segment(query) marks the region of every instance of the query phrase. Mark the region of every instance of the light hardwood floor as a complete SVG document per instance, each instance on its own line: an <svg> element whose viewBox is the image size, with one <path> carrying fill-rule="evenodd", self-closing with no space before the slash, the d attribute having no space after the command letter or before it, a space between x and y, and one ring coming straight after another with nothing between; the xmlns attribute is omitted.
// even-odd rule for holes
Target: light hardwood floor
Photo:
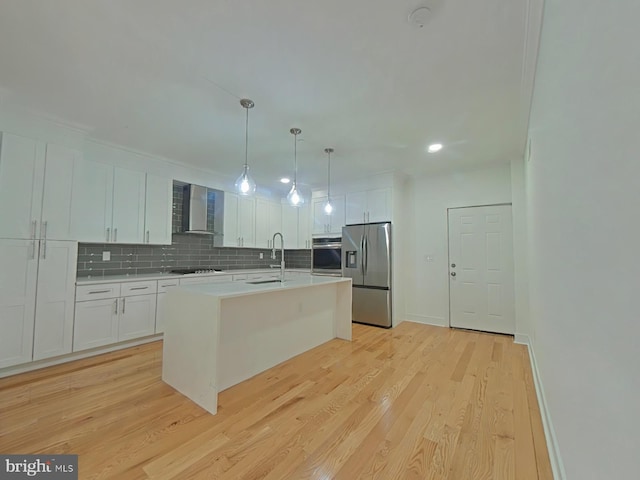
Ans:
<svg viewBox="0 0 640 480"><path fill-rule="evenodd" d="M219 394L219 413L213 417L161 381L162 342L150 344L0 380L0 453L79 453L80 479L365 479L552 479L526 348L513 343L512 337L446 329L405 322L391 330L353 324L354 342L333 340Z"/></svg>

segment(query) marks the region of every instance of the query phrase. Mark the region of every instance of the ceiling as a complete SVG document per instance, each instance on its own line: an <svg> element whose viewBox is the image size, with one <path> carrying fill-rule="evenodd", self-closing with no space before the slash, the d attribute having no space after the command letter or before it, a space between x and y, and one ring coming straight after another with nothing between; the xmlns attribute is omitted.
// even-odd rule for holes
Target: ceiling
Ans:
<svg viewBox="0 0 640 480"><path fill-rule="evenodd" d="M249 166L259 185L276 186L279 176L293 173L293 125L302 129L298 145L299 181L317 189L326 183L326 146L335 148L333 171L335 181L391 171L419 174L509 160L523 153L533 72L526 49L528 26L528 0L328 0L309 2L286 0L108 0L3 0L0 5L0 100L17 104L81 127L92 137L237 177L244 159L245 112L238 100L245 96L256 102L249 119ZM410 24L407 16L419 6L428 6L433 14L422 29ZM441 153L426 154L426 147L435 141L445 145Z"/></svg>

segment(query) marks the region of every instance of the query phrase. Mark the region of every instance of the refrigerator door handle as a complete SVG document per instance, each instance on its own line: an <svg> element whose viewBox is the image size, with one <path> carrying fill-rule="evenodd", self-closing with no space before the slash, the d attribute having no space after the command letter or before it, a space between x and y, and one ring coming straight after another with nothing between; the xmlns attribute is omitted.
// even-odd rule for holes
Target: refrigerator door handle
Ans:
<svg viewBox="0 0 640 480"><path fill-rule="evenodd" d="M363 263L364 261L364 275L366 275L368 271L368 240L366 236L364 238Z"/></svg>
<svg viewBox="0 0 640 480"><path fill-rule="evenodd" d="M361 238L360 247L360 270L363 276L364 276L365 273L364 268L364 245L365 239L364 234Z"/></svg>

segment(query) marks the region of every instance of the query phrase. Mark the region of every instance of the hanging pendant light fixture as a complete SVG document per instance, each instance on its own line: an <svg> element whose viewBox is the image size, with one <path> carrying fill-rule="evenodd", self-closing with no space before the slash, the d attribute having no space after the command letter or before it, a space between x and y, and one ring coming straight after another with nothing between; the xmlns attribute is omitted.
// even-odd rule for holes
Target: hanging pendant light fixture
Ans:
<svg viewBox="0 0 640 480"><path fill-rule="evenodd" d="M304 199L299 191L297 183L297 137L302 131L298 128L290 128L290 133L294 135L294 177L292 186L287 196L287 200L289 204L296 207L301 207L304 203Z"/></svg>
<svg viewBox="0 0 640 480"><path fill-rule="evenodd" d="M252 177L249 175L248 156L248 133L249 109L254 108L254 102L249 99L241 99L240 102L241 106L246 109L245 140L245 160L242 173L235 182L235 186L236 190L239 195L248 196L254 194L256 188L256 184Z"/></svg>
<svg viewBox="0 0 640 480"><path fill-rule="evenodd" d="M328 156L328 165L327 188L327 200L324 206L324 210L326 215L331 215L333 211L333 207L331 201L330 183L331 171L331 155L335 150L332 148L325 148L324 151Z"/></svg>

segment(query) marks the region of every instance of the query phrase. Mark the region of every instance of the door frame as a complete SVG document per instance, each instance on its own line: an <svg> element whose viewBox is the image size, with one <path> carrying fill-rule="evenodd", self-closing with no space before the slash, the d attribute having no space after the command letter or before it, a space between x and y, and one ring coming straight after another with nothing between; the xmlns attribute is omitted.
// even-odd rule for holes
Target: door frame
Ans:
<svg viewBox="0 0 640 480"><path fill-rule="evenodd" d="M449 271L451 263L450 241L449 220L449 211L465 208L478 208L482 207L505 206L510 206L512 209L512 216L513 214L513 206L512 202L504 202L500 203L479 204L454 207L447 207L447 221L446 225L447 233L447 287L448 299L447 324L448 328L452 328L451 323L451 287L449 275L450 275Z"/></svg>

